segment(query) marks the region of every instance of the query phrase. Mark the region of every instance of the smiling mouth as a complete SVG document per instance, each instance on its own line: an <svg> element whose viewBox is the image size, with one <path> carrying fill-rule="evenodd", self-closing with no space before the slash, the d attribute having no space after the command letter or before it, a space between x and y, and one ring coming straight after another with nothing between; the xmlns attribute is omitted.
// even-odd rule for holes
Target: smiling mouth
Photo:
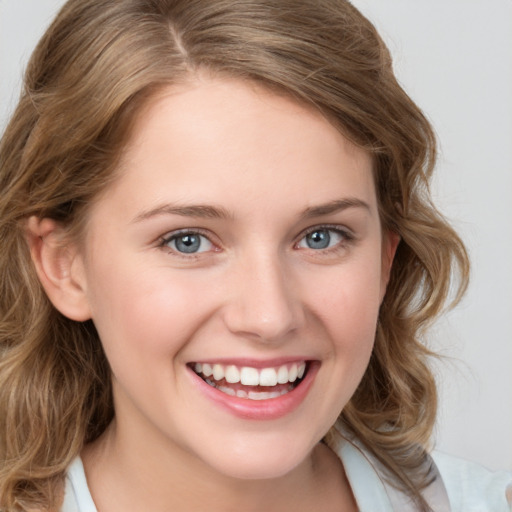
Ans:
<svg viewBox="0 0 512 512"><path fill-rule="evenodd" d="M277 398L291 392L300 384L307 373L309 365L306 361L301 361L282 365L276 367L256 368L248 366L239 367L235 365L227 365L216 363L193 363L189 365L198 376L209 385L227 395L250 400L265 400Z"/></svg>

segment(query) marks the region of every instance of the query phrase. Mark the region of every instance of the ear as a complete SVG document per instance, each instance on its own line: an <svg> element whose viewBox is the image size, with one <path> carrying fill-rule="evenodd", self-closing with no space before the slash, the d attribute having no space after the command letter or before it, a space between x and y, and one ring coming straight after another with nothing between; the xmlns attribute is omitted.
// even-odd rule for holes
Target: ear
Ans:
<svg viewBox="0 0 512 512"><path fill-rule="evenodd" d="M382 257L381 280L381 303L384 298L387 286L390 278L391 270L396 251L401 238L396 232L390 231L386 231L383 233L382 250Z"/></svg>
<svg viewBox="0 0 512 512"><path fill-rule="evenodd" d="M48 297L55 307L65 316L76 321L84 321L91 318L90 311L85 290L85 276L82 258L77 249L66 241L64 228L56 221L46 218L40 219L32 215L28 220L26 226L26 238L29 246L32 259L39 279Z"/></svg>

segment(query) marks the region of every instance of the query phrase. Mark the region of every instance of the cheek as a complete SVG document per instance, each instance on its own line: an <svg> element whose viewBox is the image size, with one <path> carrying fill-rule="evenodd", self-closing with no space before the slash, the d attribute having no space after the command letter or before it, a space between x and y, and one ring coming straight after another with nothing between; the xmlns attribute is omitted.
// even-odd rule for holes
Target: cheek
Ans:
<svg viewBox="0 0 512 512"><path fill-rule="evenodd" d="M337 269L316 282L315 291L311 293L309 303L311 318L316 319L318 328L314 333L324 333L317 338L323 349L323 359L322 368L319 375L321 384L314 391L313 399L319 411L323 411L325 419L322 425L322 435L332 426L353 395L365 372L373 350L379 306L380 284L380 268L371 261L363 265L352 265Z"/></svg>
<svg viewBox="0 0 512 512"><path fill-rule="evenodd" d="M176 353L194 333L207 313L207 298L198 293L197 287L184 274L178 275L159 269L155 271L136 272L132 271L143 266L133 265L126 269L119 265L115 269L111 267L99 272L95 280L97 284L90 291L90 301L94 322L107 352L123 351L125 354L136 353L137 357L168 356L170 352Z"/></svg>
<svg viewBox="0 0 512 512"><path fill-rule="evenodd" d="M380 305L380 269L373 265L365 265L345 269L331 276L326 276L323 284L317 281L316 291L312 297L316 314L328 326L337 333L336 339L345 339L354 341L367 339L369 334L373 338Z"/></svg>
<svg viewBox="0 0 512 512"><path fill-rule="evenodd" d="M326 276L322 283L317 281L316 291L310 302L314 315L327 332L327 338L331 343L324 348L332 354L328 361L337 368L331 373L332 385L338 389L345 389L348 393L342 400L347 400L349 395L355 390L368 364L373 348L380 303L380 266L373 261L347 267L338 271L336 275Z"/></svg>

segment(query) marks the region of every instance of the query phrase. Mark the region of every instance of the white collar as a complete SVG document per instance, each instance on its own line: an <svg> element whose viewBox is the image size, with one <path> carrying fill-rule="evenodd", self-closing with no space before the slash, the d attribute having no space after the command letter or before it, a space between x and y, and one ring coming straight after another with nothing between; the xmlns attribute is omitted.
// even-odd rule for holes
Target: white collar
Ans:
<svg viewBox="0 0 512 512"><path fill-rule="evenodd" d="M380 464L364 448L361 443L343 437L338 444L335 451L341 460L360 512L417 512L417 509L408 497L385 481ZM66 483L65 496L62 512L97 512L87 484L84 468L81 460L78 456L68 469L68 475ZM434 464L437 475L433 482L423 493L433 510L437 512L450 512L449 500L442 480Z"/></svg>
<svg viewBox="0 0 512 512"><path fill-rule="evenodd" d="M382 465L359 441L343 436L339 440L334 450L340 458L342 463L360 512L418 512L418 509L407 495L390 484L384 477L384 469ZM432 460L433 482L421 492L433 511L440 512L450 512L451 509L447 492L440 474L435 464Z"/></svg>

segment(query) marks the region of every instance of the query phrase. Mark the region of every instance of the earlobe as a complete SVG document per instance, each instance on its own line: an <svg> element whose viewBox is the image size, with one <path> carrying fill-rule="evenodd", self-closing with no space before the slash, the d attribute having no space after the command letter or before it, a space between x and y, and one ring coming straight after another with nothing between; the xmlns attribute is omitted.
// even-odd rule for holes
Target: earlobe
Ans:
<svg viewBox="0 0 512 512"><path fill-rule="evenodd" d="M55 307L65 316L76 321L84 321L91 318L89 306L87 299L82 259L76 248L65 241L63 227L57 222L49 218L40 219L34 216L28 219L26 226L26 238L30 249L31 257L40 281L48 297Z"/></svg>

